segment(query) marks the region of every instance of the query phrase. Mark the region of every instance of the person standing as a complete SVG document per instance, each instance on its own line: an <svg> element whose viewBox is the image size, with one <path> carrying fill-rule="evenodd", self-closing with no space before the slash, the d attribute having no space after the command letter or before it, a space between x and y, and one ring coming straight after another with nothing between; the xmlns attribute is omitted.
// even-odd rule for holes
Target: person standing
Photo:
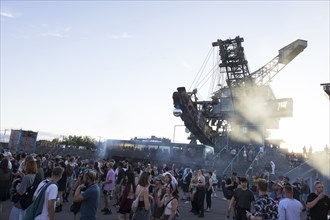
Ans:
<svg viewBox="0 0 330 220"><path fill-rule="evenodd" d="M35 160L27 160L25 166L25 173L19 171L19 175L22 176L21 184L20 182L16 187L18 195L23 195L29 188L33 183L36 177L37 169L37 165ZM18 199L18 201L14 203L14 205L11 210L9 218L9 220L22 220L25 214L25 209L24 211L19 201Z"/></svg>
<svg viewBox="0 0 330 220"><path fill-rule="evenodd" d="M55 184L51 184L46 188L45 192L44 201L41 214L35 217L35 220L54 220L55 218L55 209L58 192L58 186ZM58 167L53 168L51 178L44 180L40 182L34 194L34 200L38 197L41 190L47 183L52 182L57 183L62 177L63 172L64 170L62 167L58 166Z"/></svg>
<svg viewBox="0 0 330 220"><path fill-rule="evenodd" d="M136 211L134 214L134 219L137 220L149 220L150 218L150 205L148 189L150 184L151 176L150 178L150 173L146 172L144 172L142 173L135 191L135 197L138 197L139 203Z"/></svg>
<svg viewBox="0 0 330 220"><path fill-rule="evenodd" d="M160 202L159 199L160 199L158 196L157 200L159 200L157 202L161 208L162 205L164 208L164 212L163 219L166 220L175 220L177 219L178 205L178 201L179 197L177 188L176 184L172 183L168 183L166 187L166 193L162 200Z"/></svg>
<svg viewBox="0 0 330 220"><path fill-rule="evenodd" d="M278 204L279 204L279 201L284 198L284 194L283 189L284 185L282 181L276 180L278 181L270 181L273 183L272 186L273 191L271 192L269 196Z"/></svg>
<svg viewBox="0 0 330 220"><path fill-rule="evenodd" d="M200 168L200 170L198 170L198 175L197 190L196 194L197 198L197 214L199 214L198 217L204 217L204 207L205 191L205 184L206 186L205 178L203 174L203 172Z"/></svg>
<svg viewBox="0 0 330 220"><path fill-rule="evenodd" d="M121 197L118 207L119 208L117 214L118 220L129 220L129 216L131 212L131 208L134 198L134 173L129 170L128 169L125 173L125 182L126 182L124 191Z"/></svg>
<svg viewBox="0 0 330 220"><path fill-rule="evenodd" d="M116 205L118 205L124 188L122 187L124 183L125 175L125 171L123 167L123 163L119 161L117 169L115 170L116 178L115 191L116 201Z"/></svg>
<svg viewBox="0 0 330 220"><path fill-rule="evenodd" d="M96 220L96 214L100 199L100 189L96 182L96 174L95 172L91 170L87 170L84 175L83 178L84 183L78 186L75 192L74 197L74 202L81 202L80 213L80 220ZM85 192L81 192L83 188Z"/></svg>
<svg viewBox="0 0 330 220"><path fill-rule="evenodd" d="M61 179L57 182L58 186L58 194L59 200L57 201L57 205L55 211L56 212L61 212L62 210L63 202L63 198L65 191L66 193L67 179L67 173L65 172L63 172ZM66 169L66 165L64 161L60 161L59 164L62 168L64 170Z"/></svg>
<svg viewBox="0 0 330 220"><path fill-rule="evenodd" d="M213 197L217 197L216 190L217 192L218 181L216 173L216 171L215 169L212 173L212 188L213 188L212 190L213 192L211 196Z"/></svg>
<svg viewBox="0 0 330 220"><path fill-rule="evenodd" d="M104 201L104 205L105 207L100 211L104 212L104 215L108 215L113 213L112 212L110 208L110 202L113 192L115 188L115 173L113 169L113 165L115 165L111 162L106 162L106 165L108 169L105 180L103 183L103 189Z"/></svg>
<svg viewBox="0 0 330 220"><path fill-rule="evenodd" d="M276 167L274 162L272 161L270 161L271 170L271 174L274 175L275 175L275 167Z"/></svg>
<svg viewBox="0 0 330 220"><path fill-rule="evenodd" d="M233 172L231 177L225 179L224 190L224 194L229 205L234 192L236 189L238 185L238 181L237 174L236 172ZM234 207L233 206L230 212L228 209L227 215L227 219L229 219L232 213L234 219L235 212L236 212Z"/></svg>
<svg viewBox="0 0 330 220"><path fill-rule="evenodd" d="M154 208L152 210L152 216L154 220L160 220L163 215L164 211L164 206L159 207L158 205L158 201L163 199L164 196L166 192L166 189L164 188L165 180L164 176L161 174L154 178L155 184L155 186L153 192L154 203L153 204Z"/></svg>
<svg viewBox="0 0 330 220"><path fill-rule="evenodd" d="M280 200L278 208L278 212L279 216L278 220L299 220L300 218L301 213L303 209L303 206L300 201L297 200L293 198L293 190L292 186L288 185L287 184L284 188L284 199Z"/></svg>
<svg viewBox="0 0 330 220"><path fill-rule="evenodd" d="M3 154L4 158L8 160L8 169L11 170L12 170L12 163L11 162L12 156L11 152L7 151L9 152L4 152Z"/></svg>
<svg viewBox="0 0 330 220"><path fill-rule="evenodd" d="M0 179L0 217L2 214L2 202L6 201L10 199L10 191L12 183L13 177L12 172L8 167L8 162L9 162L7 158L3 158L0 163L0 174L1 178Z"/></svg>
<svg viewBox="0 0 330 220"><path fill-rule="evenodd" d="M74 181L75 176L74 175L74 165L75 167L74 157L69 157L67 161L66 162L66 167L64 172L65 172L67 177L66 188L66 193L65 191L63 202L68 202L68 198L72 189L72 188Z"/></svg>
<svg viewBox="0 0 330 220"><path fill-rule="evenodd" d="M250 211L253 206L253 204L255 201L254 195L252 191L247 187L248 180L244 177L242 177L240 181L240 187L237 188L234 192L233 198L232 196L228 209L229 213L236 203L235 207L236 213L236 218L234 219L241 220L246 220L246 211Z"/></svg>
<svg viewBox="0 0 330 220"><path fill-rule="evenodd" d="M254 210L255 210L254 214L253 214L248 211L246 211L246 216L248 220L261 220L265 219L270 220L275 220L277 219L278 211L278 207L276 203L272 198L268 196L267 187L268 189L268 184L267 180L263 179L259 179L257 183L258 192L259 196L254 206Z"/></svg>
<svg viewBox="0 0 330 220"><path fill-rule="evenodd" d="M185 168L184 173L183 171L182 184L182 190L184 194L184 198L186 199L185 203L189 203L190 201L190 196L189 187L191 182L192 176L192 170L189 168Z"/></svg>
<svg viewBox="0 0 330 220"><path fill-rule="evenodd" d="M206 212L209 212L211 208L211 197L213 190L212 185L213 187L212 177L212 173L210 170L208 173L208 177L206 181L206 187L205 185L206 191Z"/></svg>
<svg viewBox="0 0 330 220"><path fill-rule="evenodd" d="M330 209L330 198L326 195L324 193L324 186L321 181L317 181L314 183L315 191L315 192L310 193L307 198L306 206L309 210L309 215L311 218L311 220L327 220L327 215Z"/></svg>

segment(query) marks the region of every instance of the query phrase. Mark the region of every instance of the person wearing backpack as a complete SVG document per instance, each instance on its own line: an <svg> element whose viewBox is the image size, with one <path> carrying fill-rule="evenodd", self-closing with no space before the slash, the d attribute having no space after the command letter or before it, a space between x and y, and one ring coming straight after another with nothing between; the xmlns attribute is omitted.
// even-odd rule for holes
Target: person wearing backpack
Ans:
<svg viewBox="0 0 330 220"><path fill-rule="evenodd" d="M44 200L42 204L42 208L40 207L36 208L37 211L39 208L39 212L33 213L34 220L54 220L55 218L55 209L58 191L58 188L57 183L61 178L64 171L63 167L57 166L52 170L52 174L50 178L42 181L43 182L40 182L34 194L34 198L33 200L35 201L42 191L42 190L47 184L47 188L43 191L44 195Z"/></svg>
<svg viewBox="0 0 330 220"><path fill-rule="evenodd" d="M17 192L18 196L22 196L29 188L29 187L33 185L36 176L37 170L37 164L35 160L30 160L26 162L25 167L25 172L27 173L19 172L22 177L21 183L19 183L16 187ZM19 200L15 202L12 208L9 216L9 220L22 220L25 214L25 209L24 211L22 207L19 198Z"/></svg>

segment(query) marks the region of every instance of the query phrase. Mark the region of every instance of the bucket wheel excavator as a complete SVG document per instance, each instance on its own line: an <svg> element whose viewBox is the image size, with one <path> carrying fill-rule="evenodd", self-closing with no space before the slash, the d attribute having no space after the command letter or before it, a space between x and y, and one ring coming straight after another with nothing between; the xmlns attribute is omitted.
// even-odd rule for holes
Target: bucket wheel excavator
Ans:
<svg viewBox="0 0 330 220"><path fill-rule="evenodd" d="M217 151L226 146L230 142L245 144L260 144L269 136L268 129L278 129L280 117L292 117L293 109L293 100L290 98L285 98L277 99L274 94L269 84L273 78L278 73L300 53L307 47L307 41L299 39L280 49L278 55L256 71L252 72L249 71L248 62L245 58L244 49L242 46L243 38L238 36L234 39L220 40L212 43L212 48L219 47L219 58L215 66L223 80L223 84L218 84L216 90L210 95L210 99L206 101L198 100L197 89L188 92L185 87L178 87L172 96L174 105L173 115L181 118L190 133L189 139L193 142L199 141L203 144L213 146Z"/></svg>

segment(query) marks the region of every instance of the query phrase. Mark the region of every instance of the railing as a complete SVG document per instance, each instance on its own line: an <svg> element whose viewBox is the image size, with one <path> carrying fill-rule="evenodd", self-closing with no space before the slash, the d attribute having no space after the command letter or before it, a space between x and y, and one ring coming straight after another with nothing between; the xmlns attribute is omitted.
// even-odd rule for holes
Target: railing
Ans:
<svg viewBox="0 0 330 220"><path fill-rule="evenodd" d="M319 179L323 182L324 186L324 191L326 194L330 193L330 154L320 153L319 154L315 154L308 160L300 165L289 171L284 174L284 176L288 176L292 182L296 180L298 178L307 180L307 183L310 187L310 189L314 189L314 185L313 185L315 180ZM324 163L318 166L317 165L318 163L319 165L321 160Z"/></svg>
<svg viewBox="0 0 330 220"><path fill-rule="evenodd" d="M241 152L245 147L244 145L236 154L235 156L227 166L224 170L223 173L223 175L226 174L227 171L230 167L230 172L234 171L233 170L233 164L235 161L235 160L239 161L239 156Z"/></svg>
<svg viewBox="0 0 330 220"><path fill-rule="evenodd" d="M285 173L284 176L287 176L292 178L290 179L295 179L295 177L302 177L303 173L306 173L307 172L312 168L310 164L313 159L314 158L311 158L309 159L303 163L296 167Z"/></svg>
<svg viewBox="0 0 330 220"><path fill-rule="evenodd" d="M263 155L266 152L261 152L260 149L257 155L256 155L254 159L251 163L248 169L246 170L245 175L245 176L249 174L250 171L250 175L253 174L253 170L254 170L255 163L257 163L258 166L259 164L260 159L262 159Z"/></svg>

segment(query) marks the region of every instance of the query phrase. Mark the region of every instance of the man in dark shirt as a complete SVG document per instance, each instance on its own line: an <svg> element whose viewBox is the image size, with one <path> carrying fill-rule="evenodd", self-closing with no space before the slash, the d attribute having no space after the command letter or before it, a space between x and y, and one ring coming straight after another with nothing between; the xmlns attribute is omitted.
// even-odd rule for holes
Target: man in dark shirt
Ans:
<svg viewBox="0 0 330 220"><path fill-rule="evenodd" d="M234 192L233 198L232 196L228 209L228 213L231 210L235 203L236 211L236 219L239 220L245 220L247 219L246 215L246 211L251 211L251 209L255 200L253 192L247 188L247 186L248 180L244 177L243 176L240 180L240 185Z"/></svg>
<svg viewBox="0 0 330 220"><path fill-rule="evenodd" d="M309 210L309 215L311 218L311 220L327 220L327 216L330 209L330 198L326 195L325 195L323 191L324 187L321 181L316 181L314 184L315 188L315 192L310 193L307 198L306 205L306 206Z"/></svg>
<svg viewBox="0 0 330 220"><path fill-rule="evenodd" d="M115 192L117 203L118 204L119 204L120 198L124 189L123 184L124 184L125 170L123 168L123 163L121 162L118 163L117 172L116 181Z"/></svg>

